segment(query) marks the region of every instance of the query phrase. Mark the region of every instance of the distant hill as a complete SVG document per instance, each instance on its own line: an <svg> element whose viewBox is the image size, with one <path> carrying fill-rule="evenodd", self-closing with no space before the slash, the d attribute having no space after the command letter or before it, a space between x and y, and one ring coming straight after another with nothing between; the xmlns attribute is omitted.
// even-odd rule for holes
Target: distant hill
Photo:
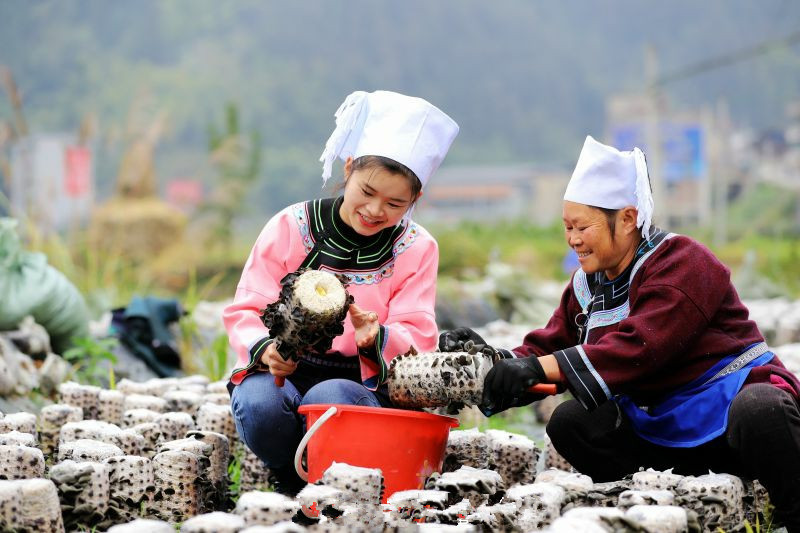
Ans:
<svg viewBox="0 0 800 533"><path fill-rule="evenodd" d="M800 3L789 0L675 0L668 2L633 0L486 1L470 0L343 0L282 2L259 0L145 0L0 1L0 63L10 66L23 93L32 131L75 129L84 113L97 112L100 129L98 175L107 185L116 173L127 115L138 96L147 110L167 109L170 114L170 131L158 150L159 177L210 175L206 160L207 124L221 119L225 101L237 102L245 126L261 131L265 152L264 184L252 197L264 214L320 191L318 156L333 125L333 112L349 91L385 88L425 97L455 118L462 127L448 163L499 163L528 161L570 167L586 134L603 135L605 97L615 91L640 89L643 82L643 47L648 41L657 48L663 73L788 34L800 27ZM666 87L673 100L686 108L727 98L735 120L761 127L781 123L785 103L800 96L800 54L796 45L721 68ZM1 100L0 119L11 117L7 102Z"/></svg>

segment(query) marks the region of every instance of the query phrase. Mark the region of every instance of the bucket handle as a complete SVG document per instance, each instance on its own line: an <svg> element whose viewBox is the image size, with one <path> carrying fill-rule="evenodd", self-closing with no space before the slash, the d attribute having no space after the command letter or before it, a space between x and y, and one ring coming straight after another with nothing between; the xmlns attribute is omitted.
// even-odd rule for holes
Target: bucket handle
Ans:
<svg viewBox="0 0 800 533"><path fill-rule="evenodd" d="M336 406L331 406L307 431L300 442L296 451L294 459L294 466L299 477L304 481L308 482L308 473L302 466L302 457L308 443L313 435L328 419L337 413L337 409Z"/></svg>

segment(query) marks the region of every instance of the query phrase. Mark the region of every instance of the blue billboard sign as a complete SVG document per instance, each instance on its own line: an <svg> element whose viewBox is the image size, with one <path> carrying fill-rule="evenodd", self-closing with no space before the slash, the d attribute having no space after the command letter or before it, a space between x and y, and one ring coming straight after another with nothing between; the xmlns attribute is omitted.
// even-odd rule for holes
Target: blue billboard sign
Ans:
<svg viewBox="0 0 800 533"><path fill-rule="evenodd" d="M702 180L707 178L707 158L705 142L705 134L701 126L694 124L662 123L659 129L661 144L661 175L667 183L674 183L686 180ZM631 150L635 147L640 147L647 156L646 130L644 124L625 124L616 126L611 129L612 144L619 150Z"/></svg>

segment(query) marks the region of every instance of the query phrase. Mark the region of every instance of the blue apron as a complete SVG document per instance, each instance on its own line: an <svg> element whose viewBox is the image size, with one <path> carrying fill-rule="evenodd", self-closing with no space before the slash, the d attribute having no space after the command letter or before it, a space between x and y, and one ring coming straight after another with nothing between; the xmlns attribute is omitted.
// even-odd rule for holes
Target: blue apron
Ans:
<svg viewBox="0 0 800 533"><path fill-rule="evenodd" d="M636 405L628 395L619 395L614 399L628 417L636 433L643 438L658 445L669 447L694 447L709 441L722 434L727 429L729 408L735 396L741 388L752 368L768 363L774 356L765 343L761 342L750 346L744 352L726 357L697 379L674 391L662 402L645 410Z"/></svg>

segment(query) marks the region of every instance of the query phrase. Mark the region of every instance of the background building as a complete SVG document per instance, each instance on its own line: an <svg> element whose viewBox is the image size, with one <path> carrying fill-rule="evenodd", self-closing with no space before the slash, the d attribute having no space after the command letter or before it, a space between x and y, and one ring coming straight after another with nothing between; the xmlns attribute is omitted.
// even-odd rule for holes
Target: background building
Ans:
<svg viewBox="0 0 800 533"><path fill-rule="evenodd" d="M14 216L27 218L27 222L34 222L41 231L50 232L74 227L88 221L94 200L94 185L92 151L88 146L79 145L71 135L46 134L23 137L12 145L10 163L11 171L9 193L10 212Z"/></svg>
<svg viewBox="0 0 800 533"><path fill-rule="evenodd" d="M569 177L568 170L542 170L530 165L510 165L506 166L451 166L440 169L435 177L427 187L420 203L419 219L441 223L450 223L466 220L483 221L525 219L541 225L550 224L561 219L561 199Z"/></svg>

